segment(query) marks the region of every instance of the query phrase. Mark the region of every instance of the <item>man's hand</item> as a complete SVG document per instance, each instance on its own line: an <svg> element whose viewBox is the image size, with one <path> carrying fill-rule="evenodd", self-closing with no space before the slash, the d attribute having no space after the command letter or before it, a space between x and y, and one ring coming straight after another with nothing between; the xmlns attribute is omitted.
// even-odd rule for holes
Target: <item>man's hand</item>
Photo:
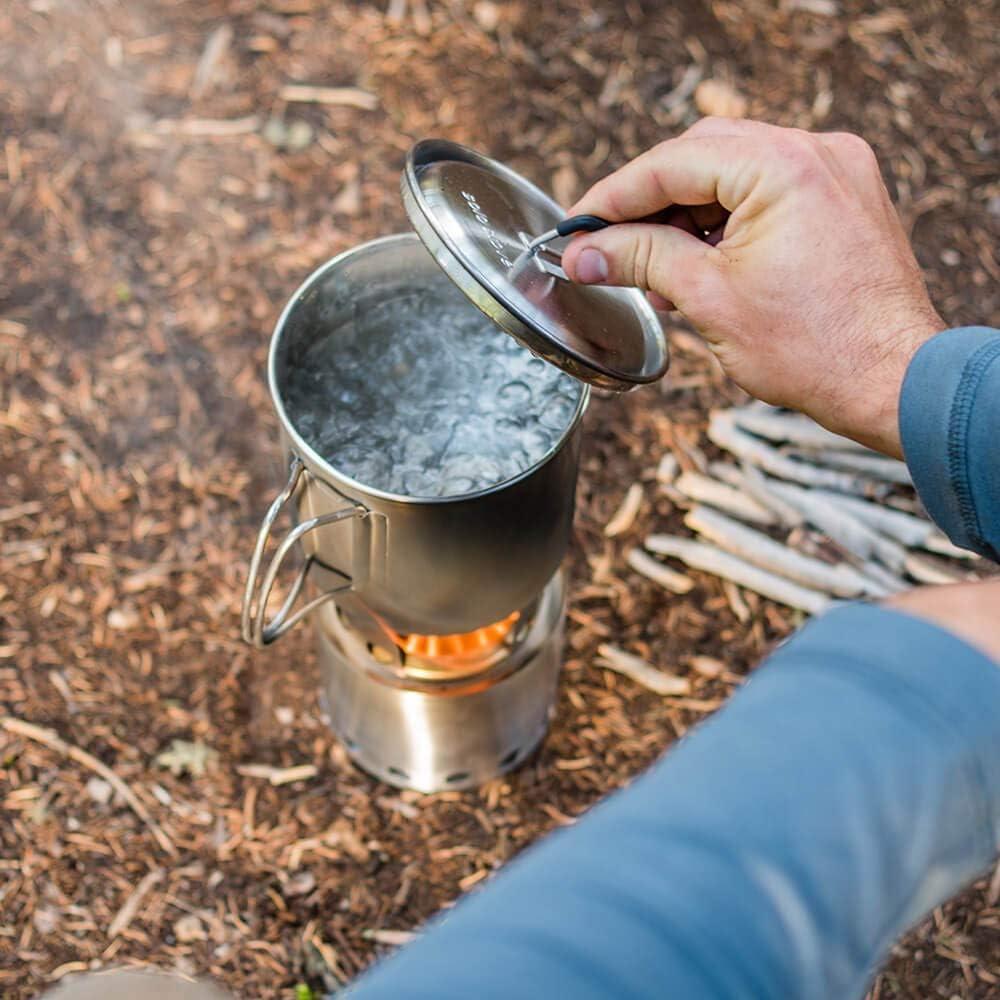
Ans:
<svg viewBox="0 0 1000 1000"><path fill-rule="evenodd" d="M921 343L945 327L929 301L923 278L882 181L875 156L864 140L850 134L814 134L742 120L704 119L680 137L658 145L597 184L569 212L595 214L619 223L639 219L674 205L705 206L690 213L696 226L708 231L724 222L721 241L705 240L676 225L623 224L572 239L562 261L574 281L635 286L650 291L654 304L677 307L706 339L727 372L746 391L766 401L804 411L826 427L892 455L902 456L897 423L899 392L908 363Z"/></svg>
<svg viewBox="0 0 1000 1000"><path fill-rule="evenodd" d="M886 605L914 616L923 618L946 629L990 657L1000 666L1000 579L933 587L919 587L888 599Z"/></svg>

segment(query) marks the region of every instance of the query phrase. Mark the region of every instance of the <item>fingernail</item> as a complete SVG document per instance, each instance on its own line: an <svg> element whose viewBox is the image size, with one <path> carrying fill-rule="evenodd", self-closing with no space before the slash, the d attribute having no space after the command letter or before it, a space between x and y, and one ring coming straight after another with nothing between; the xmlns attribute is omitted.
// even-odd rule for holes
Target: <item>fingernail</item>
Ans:
<svg viewBox="0 0 1000 1000"><path fill-rule="evenodd" d="M598 284L606 281L609 274L609 269L607 261L603 253L595 248L586 248L580 254L575 265L575 275L578 282L586 284Z"/></svg>

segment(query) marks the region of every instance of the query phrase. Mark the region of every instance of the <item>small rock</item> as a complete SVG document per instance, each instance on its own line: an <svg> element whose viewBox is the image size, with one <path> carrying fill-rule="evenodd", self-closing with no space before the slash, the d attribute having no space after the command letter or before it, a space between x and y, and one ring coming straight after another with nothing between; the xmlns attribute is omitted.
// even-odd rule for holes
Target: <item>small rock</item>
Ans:
<svg viewBox="0 0 1000 1000"><path fill-rule="evenodd" d="M53 933L59 925L60 919L59 911L52 907L42 906L36 908L32 916L32 921L35 928L42 936Z"/></svg>
<svg viewBox="0 0 1000 1000"><path fill-rule="evenodd" d="M284 887L284 894L291 897L305 895L312 891L316 885L316 881L315 876L308 870L299 873L289 878Z"/></svg>
<svg viewBox="0 0 1000 1000"><path fill-rule="evenodd" d="M736 118L741 118L746 115L748 106L746 98L730 85L722 81L708 78L700 83L694 92L694 101L697 108L703 115Z"/></svg>
<svg viewBox="0 0 1000 1000"><path fill-rule="evenodd" d="M287 128L281 118L272 115L265 124L262 130L261 134L265 141L276 147L281 147L285 145L287 134Z"/></svg>
<svg viewBox="0 0 1000 1000"><path fill-rule="evenodd" d="M952 248L946 248L940 252L940 259L946 266L953 267L961 263L961 256L959 252Z"/></svg>
<svg viewBox="0 0 1000 1000"><path fill-rule="evenodd" d="M313 139L314 131L311 125L304 121L299 120L288 125L284 145L290 152L298 152L308 147Z"/></svg>
<svg viewBox="0 0 1000 1000"><path fill-rule="evenodd" d="M473 6L473 16L477 23L484 31L491 32L496 28L500 20L500 9L497 4L486 0L481 0Z"/></svg>
<svg viewBox="0 0 1000 1000"><path fill-rule="evenodd" d="M124 607L111 609L108 613L107 620L108 627L117 631L126 631L131 630L139 626L141 619L139 614L135 608L131 606L122 606Z"/></svg>
<svg viewBox="0 0 1000 1000"><path fill-rule="evenodd" d="M203 923L196 914L186 914L175 922L173 930L176 938L180 943L189 943L195 941L207 940L207 935Z"/></svg>
<svg viewBox="0 0 1000 1000"><path fill-rule="evenodd" d="M298 152L308 147L314 138L314 128L307 122L300 120L287 123L277 116L273 116L267 120L260 133L265 141L280 149L286 149L291 152Z"/></svg>
<svg viewBox="0 0 1000 1000"><path fill-rule="evenodd" d="M91 777L87 782L85 787L88 794L93 801L103 805L109 802L113 793L112 785L108 782L97 777Z"/></svg>

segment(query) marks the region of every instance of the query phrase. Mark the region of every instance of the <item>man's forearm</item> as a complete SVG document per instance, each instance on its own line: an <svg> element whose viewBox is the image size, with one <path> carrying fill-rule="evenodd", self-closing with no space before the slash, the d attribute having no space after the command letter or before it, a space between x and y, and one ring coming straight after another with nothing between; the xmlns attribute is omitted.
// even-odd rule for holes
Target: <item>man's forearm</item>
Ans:
<svg viewBox="0 0 1000 1000"><path fill-rule="evenodd" d="M358 998L616 997L843 999L861 994L874 963L900 931L988 864L1000 839L1000 670L976 650L925 622L885 609L852 605L818 620L781 648L724 710L688 737L648 774L588 815L574 829L554 835L498 876L495 882L356 987Z"/></svg>
<svg viewBox="0 0 1000 1000"><path fill-rule="evenodd" d="M812 624L781 648L724 710L688 737L649 773L578 823L533 849L419 941L356 985L357 997L540 998L656 997L839 1000L861 995L873 966L899 932L989 864L1000 842L1000 670L973 635L970 646L950 632L898 611L857 605L839 609ZM995 555L1000 538L1000 333L981 329L943 333L921 349L905 380L900 408L903 440L917 486L929 510L955 541Z"/></svg>

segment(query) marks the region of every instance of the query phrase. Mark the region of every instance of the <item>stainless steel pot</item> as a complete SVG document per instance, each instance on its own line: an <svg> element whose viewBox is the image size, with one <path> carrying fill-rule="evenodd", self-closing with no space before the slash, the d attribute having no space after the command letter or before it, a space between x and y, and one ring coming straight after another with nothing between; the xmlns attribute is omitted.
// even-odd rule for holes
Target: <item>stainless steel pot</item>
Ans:
<svg viewBox="0 0 1000 1000"><path fill-rule="evenodd" d="M590 394L584 385L573 419L556 445L535 465L517 477L477 493L454 498L416 499L375 490L351 479L321 457L300 436L285 411L284 391L289 373L315 339L373 303L405 289L432 289L471 309L475 308L453 284L415 234L378 238L338 256L314 272L297 291L280 316L271 343L268 370L271 396L281 424L283 448L290 459L290 478L264 518L251 563L243 604L243 638L259 647L271 643L322 602L348 591L397 631L442 634L466 632L501 619L535 599L558 569L567 547L573 517L580 439L580 420ZM284 559L298 542L307 557L286 601L270 621L266 618L268 597ZM286 504L293 505L299 522L278 546L262 576L263 556L273 525ZM294 613L292 609L309 574L321 592Z"/></svg>

